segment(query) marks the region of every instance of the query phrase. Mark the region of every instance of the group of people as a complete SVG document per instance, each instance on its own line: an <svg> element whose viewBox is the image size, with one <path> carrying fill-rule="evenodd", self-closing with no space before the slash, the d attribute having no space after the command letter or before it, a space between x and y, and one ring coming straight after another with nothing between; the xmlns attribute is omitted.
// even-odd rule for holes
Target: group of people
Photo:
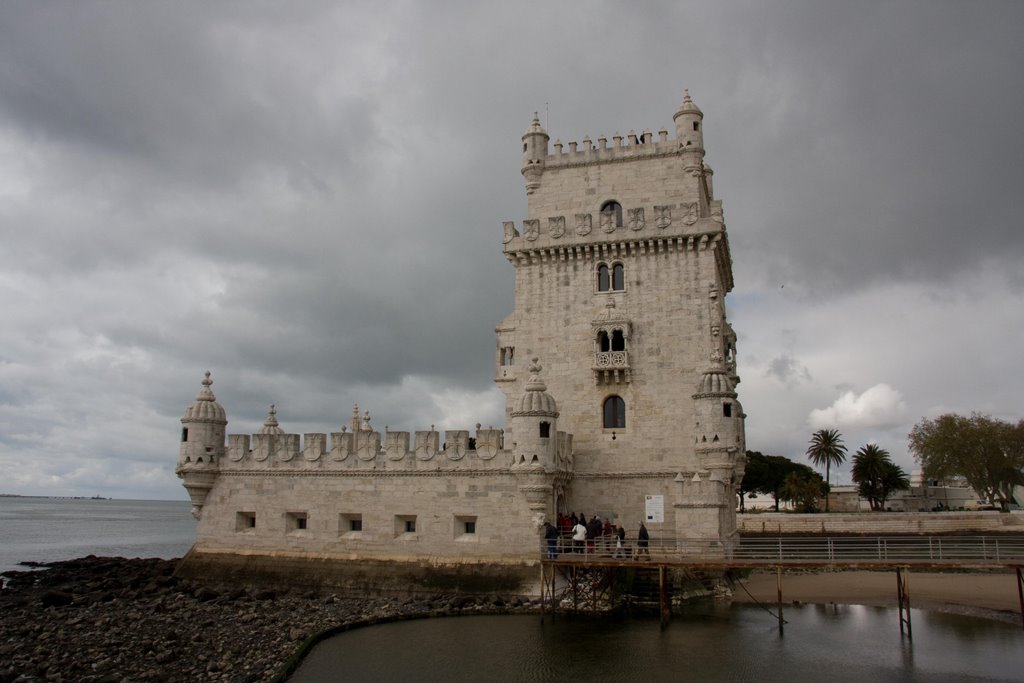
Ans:
<svg viewBox="0 0 1024 683"><path fill-rule="evenodd" d="M567 515L560 513L557 518L557 526L545 521L544 537L546 541L548 559L555 559L559 552L566 552L611 555L616 558L628 558L632 556L632 550L627 543L624 526L613 524L608 517L603 520L595 514L589 521L584 513ZM637 543L636 560L643 556L650 557L649 548L649 532L641 520L637 533Z"/></svg>

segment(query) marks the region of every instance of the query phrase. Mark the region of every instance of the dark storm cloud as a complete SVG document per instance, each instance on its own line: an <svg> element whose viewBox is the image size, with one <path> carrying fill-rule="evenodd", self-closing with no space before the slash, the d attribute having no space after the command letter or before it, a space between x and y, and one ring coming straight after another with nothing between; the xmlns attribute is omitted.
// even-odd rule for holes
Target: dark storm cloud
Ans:
<svg viewBox="0 0 1024 683"><path fill-rule="evenodd" d="M495 327L512 309L513 272L500 252L501 220L521 220L526 212L518 139L537 110L554 141L666 128L686 86L705 112L705 138L717 195L724 198L738 285L728 305L741 341L741 390L752 448L801 452L810 414L896 434L901 431L866 408L895 405L876 398L902 396L909 415L1015 401L1011 388L978 392L970 373L1015 374L1018 366L991 369L992 337L1013 334L1012 289L1022 289L1021 173L1024 139L1017 132L1024 7L1016 3L856 3L587 4L171 3L4 3L0 17L0 297L7 323L0 333L0 462L35 457L16 483L20 490L96 493L104 477L148 495L181 496L172 472L177 421L209 368L235 431L256 429L273 401L285 426L295 431L336 429L357 401L374 412L375 424L415 430L448 420L464 426L503 419L491 383Z"/></svg>

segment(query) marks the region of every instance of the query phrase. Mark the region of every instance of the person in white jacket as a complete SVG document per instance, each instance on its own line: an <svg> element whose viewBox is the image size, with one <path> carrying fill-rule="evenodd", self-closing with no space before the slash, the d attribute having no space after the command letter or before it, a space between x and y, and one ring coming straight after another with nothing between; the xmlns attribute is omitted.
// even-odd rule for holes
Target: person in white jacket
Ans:
<svg viewBox="0 0 1024 683"><path fill-rule="evenodd" d="M581 553L584 551L585 543L587 536L587 528L582 522L578 522L573 529L574 552Z"/></svg>

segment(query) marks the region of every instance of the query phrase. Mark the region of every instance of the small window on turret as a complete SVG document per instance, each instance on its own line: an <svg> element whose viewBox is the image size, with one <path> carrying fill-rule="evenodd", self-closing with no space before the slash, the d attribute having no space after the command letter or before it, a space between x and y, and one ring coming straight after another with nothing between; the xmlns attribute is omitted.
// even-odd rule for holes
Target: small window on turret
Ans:
<svg viewBox="0 0 1024 683"><path fill-rule="evenodd" d="M540 438L550 438L550 423L545 421L541 421L539 427L539 434Z"/></svg>
<svg viewBox="0 0 1024 683"><path fill-rule="evenodd" d="M723 417L732 417L732 404L726 401L723 405Z"/></svg>
<svg viewBox="0 0 1024 683"><path fill-rule="evenodd" d="M693 130L695 131L699 131L699 122L695 122L697 121L693 122Z"/></svg>
<svg viewBox="0 0 1024 683"><path fill-rule="evenodd" d="M188 436L188 429L187 427L182 429L181 441L183 442L187 442Z"/></svg>
<svg viewBox="0 0 1024 683"><path fill-rule="evenodd" d="M514 347L510 346L500 348L500 365L505 366L510 366L514 365Z"/></svg>

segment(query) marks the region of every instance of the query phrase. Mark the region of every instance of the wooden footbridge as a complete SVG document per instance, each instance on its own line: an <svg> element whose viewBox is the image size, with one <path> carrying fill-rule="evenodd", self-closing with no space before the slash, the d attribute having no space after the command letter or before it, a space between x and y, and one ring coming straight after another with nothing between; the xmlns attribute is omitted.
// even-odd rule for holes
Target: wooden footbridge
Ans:
<svg viewBox="0 0 1024 683"><path fill-rule="evenodd" d="M909 580L911 571L1014 570L1022 623L1024 628L1024 536L1013 535L917 536L902 535L866 537L745 537L733 546L670 538L653 538L644 546L633 542L619 547L612 536L575 543L569 539L541 542L542 610L598 611L616 608L634 597L634 583L651 584L657 576L657 599L663 628L671 618L672 576L698 582L711 575L729 577L742 570L773 570L777 577L776 615L781 633L784 629L783 606L783 573L791 569L814 569L895 571L900 632L912 639Z"/></svg>

